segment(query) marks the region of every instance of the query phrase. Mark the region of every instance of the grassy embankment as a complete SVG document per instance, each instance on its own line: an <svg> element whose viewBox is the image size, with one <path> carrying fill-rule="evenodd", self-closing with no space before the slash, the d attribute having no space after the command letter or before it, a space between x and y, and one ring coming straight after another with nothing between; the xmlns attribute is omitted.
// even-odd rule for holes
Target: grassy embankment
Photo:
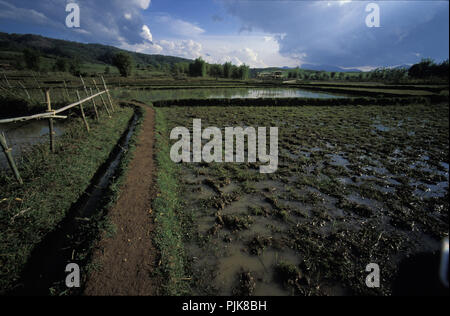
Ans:
<svg viewBox="0 0 450 316"><path fill-rule="evenodd" d="M89 119L91 130L89 134L83 129L81 119L77 118L65 126L65 134L56 140L56 154L50 154L47 144L36 145L30 152L26 153L18 163L21 175L24 181L24 186L18 186L9 172L1 172L0 177L0 225L1 229L0 238L0 288L2 292L8 290L18 279L22 270L34 247L44 238L46 234L53 230L66 215L71 206L77 201L89 185L92 178L98 169L108 158L115 145L126 129L134 111L130 108L122 108L115 113L111 119L102 118L99 124ZM119 176L110 188L113 192L117 192L121 182ZM125 169L127 162L127 158L122 161L120 169Z"/></svg>
<svg viewBox="0 0 450 316"><path fill-rule="evenodd" d="M155 109L156 116L155 120L157 161L158 167L157 179L158 193L153 205L155 216L156 233L155 238L156 244L160 252L160 267L159 271L166 283L161 290L164 294L171 295L180 295L187 294L189 290L188 285L188 279L185 274L185 256L183 244L183 222L185 222L185 216L181 209L181 202L179 198L179 182L178 177L179 167L170 160L170 145L168 136L169 132L166 120L163 112L159 109Z"/></svg>

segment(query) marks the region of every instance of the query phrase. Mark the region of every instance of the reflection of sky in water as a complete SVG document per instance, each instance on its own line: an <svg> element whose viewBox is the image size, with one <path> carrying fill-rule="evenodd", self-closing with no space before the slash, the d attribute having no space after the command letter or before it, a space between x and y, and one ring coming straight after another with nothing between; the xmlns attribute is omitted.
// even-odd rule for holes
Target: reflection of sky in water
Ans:
<svg viewBox="0 0 450 316"><path fill-rule="evenodd" d="M296 89L250 89L247 91L237 91L229 96L222 95L218 94L210 97L213 98L223 98L227 97L234 98L287 98L293 97L314 98L334 98L335 96L329 94L323 93L319 93Z"/></svg>
<svg viewBox="0 0 450 316"><path fill-rule="evenodd" d="M16 123L0 124L0 133L3 131L6 137L8 146L12 149L13 158L18 158L25 149L31 145L47 141L49 143L49 128L47 120L37 120L35 121ZM60 136L63 132L63 128L58 121L54 120L54 127L56 136ZM8 165L6 159L2 151L0 149L0 169L4 168Z"/></svg>
<svg viewBox="0 0 450 316"><path fill-rule="evenodd" d="M231 99L242 98L252 99L259 98L292 98L296 97L305 98L343 98L339 96L328 93L314 92L299 89L285 88L218 88L216 89L187 89L165 90L154 90L149 92L150 98L154 101L158 100L179 99L208 99L227 98Z"/></svg>

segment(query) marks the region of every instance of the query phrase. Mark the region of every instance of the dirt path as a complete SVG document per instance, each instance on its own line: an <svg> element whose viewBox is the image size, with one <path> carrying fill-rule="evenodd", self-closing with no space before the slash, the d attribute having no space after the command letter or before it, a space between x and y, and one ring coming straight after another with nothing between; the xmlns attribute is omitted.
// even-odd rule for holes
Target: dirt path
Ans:
<svg viewBox="0 0 450 316"><path fill-rule="evenodd" d="M126 179L117 202L109 214L111 220L117 228L116 234L111 238L103 238L93 256L93 263L100 263L100 269L91 273L85 288L84 295L155 295L157 287L154 280L151 276L156 258L156 249L152 242L151 236L154 226L150 215L151 209L151 202L155 194L154 183L154 169L155 165L153 159L154 129L154 114L153 109L147 108L142 127L138 140L133 159L130 164Z"/></svg>

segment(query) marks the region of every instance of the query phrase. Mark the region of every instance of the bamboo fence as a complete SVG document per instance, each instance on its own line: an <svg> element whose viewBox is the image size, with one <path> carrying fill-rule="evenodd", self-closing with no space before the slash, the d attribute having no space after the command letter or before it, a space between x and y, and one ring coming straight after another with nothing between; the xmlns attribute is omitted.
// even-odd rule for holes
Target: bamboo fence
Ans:
<svg viewBox="0 0 450 316"><path fill-rule="evenodd" d="M104 90L100 91L94 79L93 82L96 92L96 94L91 88L88 90L82 77L80 77L86 96L85 98L81 98L77 89L76 94L78 101L62 107L58 109L52 109L50 93L50 89L46 88L42 90L45 96L45 102L47 106L46 112L25 116L4 119L0 119L0 124L28 121L32 120L47 119L49 124L49 131L50 151L54 154L55 147L53 119L65 119L68 117L60 114L73 108L79 106L84 124L88 132L91 131L84 111L83 104L90 101L94 109L96 120L99 121L99 113L94 99L100 96L102 104L106 111L110 119L112 114L115 110L109 90L103 77L101 79L103 84ZM8 146L6 138L4 134L0 132L0 146L4 153L10 167L13 172L16 179L20 184L24 184L18 169L11 153L12 148ZM8 87L3 87L1 91L8 92L7 89L12 87L5 74L4 77ZM24 89L29 98L28 92L23 84L19 82L20 87ZM69 95L65 81L64 82L64 88L67 95L69 98ZM102 95L106 93L107 95L108 105Z"/></svg>

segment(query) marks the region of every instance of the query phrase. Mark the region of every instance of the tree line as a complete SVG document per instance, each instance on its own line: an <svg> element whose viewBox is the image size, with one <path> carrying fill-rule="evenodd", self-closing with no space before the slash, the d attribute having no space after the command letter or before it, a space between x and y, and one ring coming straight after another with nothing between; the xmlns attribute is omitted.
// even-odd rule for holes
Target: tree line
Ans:
<svg viewBox="0 0 450 316"><path fill-rule="evenodd" d="M324 81L329 80L364 81L378 81L398 83L407 82L413 80L443 80L448 81L449 77L449 59L437 64L431 59L423 59L419 62L408 68L378 68L369 72L355 72L351 73L339 72L313 71L296 68L288 71L287 77L291 79ZM164 65L160 70L167 73L171 73L174 77L207 77L245 80L250 78L251 74L249 66L244 64L239 66L233 65L230 61L223 64L209 64L200 57L191 62L178 62L171 64ZM110 54L107 59L108 63L105 67L104 74L110 73L110 69L109 64L117 68L121 76L127 77L132 75L135 68L135 62L132 56L125 52L119 52L114 54ZM23 52L22 56L16 56L13 66L18 70L29 69L35 71L41 70L42 66L42 57L39 51L27 48ZM52 71L68 72L75 76L82 74L81 71L82 60L78 57L73 58L57 57L52 67ZM137 68L142 70L142 66L138 63Z"/></svg>
<svg viewBox="0 0 450 316"><path fill-rule="evenodd" d="M309 80L324 81L331 80L354 81L374 81L398 83L406 82L413 80L426 80L430 81L434 80L443 81L441 80L448 81L449 77L449 61L448 59L440 63L436 63L431 59L422 59L420 62L415 64L408 68L404 67L394 68L377 68L368 72L354 72L348 73L342 72L310 71L298 68L289 71L287 77L290 79Z"/></svg>
<svg viewBox="0 0 450 316"><path fill-rule="evenodd" d="M189 63L184 62L176 63L173 65L171 70L173 75L179 77L179 76L202 77L208 77L206 76L217 78L236 79L247 80L250 76L250 67L244 64L239 66L233 65L230 61L223 64L212 64L208 63L200 57Z"/></svg>

